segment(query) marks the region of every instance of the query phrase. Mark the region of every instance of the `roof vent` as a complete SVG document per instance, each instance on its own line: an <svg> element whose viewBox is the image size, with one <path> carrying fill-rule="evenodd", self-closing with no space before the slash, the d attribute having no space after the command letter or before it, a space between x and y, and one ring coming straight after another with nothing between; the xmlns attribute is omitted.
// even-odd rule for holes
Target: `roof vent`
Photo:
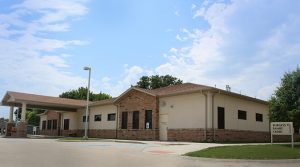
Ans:
<svg viewBox="0 0 300 167"><path fill-rule="evenodd" d="M226 85L226 91L230 92L231 91L231 87L228 85Z"/></svg>

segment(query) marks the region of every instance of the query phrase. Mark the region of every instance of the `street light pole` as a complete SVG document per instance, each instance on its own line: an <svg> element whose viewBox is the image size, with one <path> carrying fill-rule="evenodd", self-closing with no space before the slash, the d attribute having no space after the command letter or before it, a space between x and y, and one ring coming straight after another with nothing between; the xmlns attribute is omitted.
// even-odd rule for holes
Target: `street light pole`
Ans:
<svg viewBox="0 0 300 167"><path fill-rule="evenodd" d="M88 128L88 118L89 102L90 86L91 70L91 68L89 67L84 67L84 70L88 70L89 71L88 86L87 93L86 108L86 112L85 117L86 115L85 120L85 132L84 139L88 139L88 132L87 134Z"/></svg>

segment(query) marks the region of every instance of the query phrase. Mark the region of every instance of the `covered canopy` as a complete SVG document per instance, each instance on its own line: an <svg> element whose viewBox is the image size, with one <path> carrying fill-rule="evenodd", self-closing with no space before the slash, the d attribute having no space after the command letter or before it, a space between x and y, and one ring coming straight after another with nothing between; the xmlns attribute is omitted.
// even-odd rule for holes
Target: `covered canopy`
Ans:
<svg viewBox="0 0 300 167"><path fill-rule="evenodd" d="M55 97L39 95L25 93L17 92L7 91L1 102L2 107L3 106L8 106L21 107L22 103L26 103L28 109L29 108L35 108L52 110L67 111L76 111L77 109L85 107L86 103L86 101L82 100L78 100L70 99Z"/></svg>

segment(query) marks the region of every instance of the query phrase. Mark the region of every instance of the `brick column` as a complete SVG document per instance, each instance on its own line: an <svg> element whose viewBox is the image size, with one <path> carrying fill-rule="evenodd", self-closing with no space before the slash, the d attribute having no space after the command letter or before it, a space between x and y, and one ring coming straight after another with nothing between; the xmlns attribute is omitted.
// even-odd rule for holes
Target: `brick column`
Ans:
<svg viewBox="0 0 300 167"><path fill-rule="evenodd" d="M25 104L23 101L22 106L21 121L18 123L16 127L17 131L15 135L15 137L27 137L27 131L26 116L26 102Z"/></svg>
<svg viewBox="0 0 300 167"><path fill-rule="evenodd" d="M10 108L9 116L9 120L7 124L6 125L6 131L5 136L12 136L12 130L14 126L13 119L13 111L14 107L12 105Z"/></svg>
<svg viewBox="0 0 300 167"><path fill-rule="evenodd" d="M26 103L23 102L22 105L22 109L21 118L21 122L25 122L26 120Z"/></svg>

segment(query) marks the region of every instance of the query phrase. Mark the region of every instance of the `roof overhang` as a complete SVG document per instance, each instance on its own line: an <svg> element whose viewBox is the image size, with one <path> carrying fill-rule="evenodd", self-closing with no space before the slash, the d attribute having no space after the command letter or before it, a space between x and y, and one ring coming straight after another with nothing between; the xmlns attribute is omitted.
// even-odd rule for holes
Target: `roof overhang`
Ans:
<svg viewBox="0 0 300 167"><path fill-rule="evenodd" d="M19 99L8 92L7 92L3 98L0 105L5 106L22 107L22 103L26 103L26 107L29 108L44 109L49 110L68 111L74 111L72 112L78 111L76 110L85 106L76 105L72 105L59 103L52 102L54 103L38 100L37 101L24 99Z"/></svg>

